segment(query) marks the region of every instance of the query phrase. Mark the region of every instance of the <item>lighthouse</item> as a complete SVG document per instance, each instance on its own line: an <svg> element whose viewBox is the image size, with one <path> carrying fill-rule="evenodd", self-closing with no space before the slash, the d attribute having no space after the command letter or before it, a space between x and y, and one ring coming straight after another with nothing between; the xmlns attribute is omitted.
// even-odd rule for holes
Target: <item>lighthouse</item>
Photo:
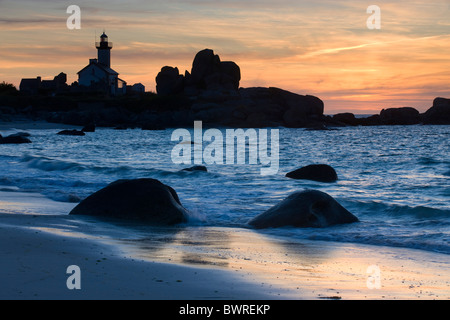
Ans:
<svg viewBox="0 0 450 320"><path fill-rule="evenodd" d="M100 37L100 42L96 42L96 47L98 51L98 63L105 66L109 68L111 67L111 50L113 45L112 43L108 41L108 36L107 36L104 31L103 33Z"/></svg>
<svg viewBox="0 0 450 320"><path fill-rule="evenodd" d="M127 83L118 77L120 74L111 68L111 50L113 46L111 42L108 41L108 37L104 31L100 38L100 42L96 42L95 45L98 51L97 59L89 59L89 64L78 72L78 78L79 90L82 92L101 92L113 96L122 95L127 93ZM134 90L134 86L130 86L131 92L145 92L145 86L137 84Z"/></svg>

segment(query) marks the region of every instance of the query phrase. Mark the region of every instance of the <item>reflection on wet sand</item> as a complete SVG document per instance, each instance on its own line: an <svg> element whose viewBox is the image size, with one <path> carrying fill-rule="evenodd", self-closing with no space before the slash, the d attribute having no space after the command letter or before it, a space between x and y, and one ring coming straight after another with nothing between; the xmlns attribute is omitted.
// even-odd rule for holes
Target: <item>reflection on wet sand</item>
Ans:
<svg viewBox="0 0 450 320"><path fill-rule="evenodd" d="M141 229L139 234L145 236L138 239L121 240L124 251L141 260L174 263L209 268L221 268L233 271L245 281L260 283L262 290L287 289L291 298L352 299L365 299L434 298L440 299L448 295L448 289L441 286L436 287L436 275L433 276L433 270L446 268L440 261L431 262L425 251L411 260L408 250L403 257L401 249L371 246L355 246L351 244L304 240L291 241L287 238L273 236L268 233L249 229L197 226L192 227L166 229L156 228ZM371 275L367 272L369 266L378 266L382 272L380 276L382 288L375 291L368 287L367 282ZM439 275L442 281L446 276Z"/></svg>
<svg viewBox="0 0 450 320"><path fill-rule="evenodd" d="M448 260L446 255L441 256L417 250L372 246L294 239L271 235L269 231L256 231L251 229L201 226L155 227L144 226L123 221L99 219L91 217L75 217L64 215L34 215L0 214L3 224L22 225L27 228L63 236L96 240L111 245L118 254L133 259L154 262L172 263L199 268L231 270L241 281L260 285L262 290L276 295L282 293L284 298L303 299L314 298L371 299L432 298L441 299L449 296ZM380 280L382 289L376 290L369 289L367 282L373 276L367 272L369 266L375 266L381 270Z"/></svg>
<svg viewBox="0 0 450 320"><path fill-rule="evenodd" d="M127 251L131 251L133 255L143 260L178 263L198 266L217 267L235 270L241 270L257 274L262 273L269 275L289 274L290 277L295 277L302 273L310 271L332 254L332 246L320 246L277 239L249 229L210 227L187 227L180 229L170 229L174 232L169 233L164 229L148 229L149 234L144 238L121 241Z"/></svg>

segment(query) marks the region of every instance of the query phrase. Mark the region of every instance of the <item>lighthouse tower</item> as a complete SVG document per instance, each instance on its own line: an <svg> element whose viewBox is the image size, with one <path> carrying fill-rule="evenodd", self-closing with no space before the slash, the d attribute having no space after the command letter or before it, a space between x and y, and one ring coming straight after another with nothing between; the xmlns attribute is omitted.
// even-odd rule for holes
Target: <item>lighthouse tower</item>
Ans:
<svg viewBox="0 0 450 320"><path fill-rule="evenodd" d="M112 69L111 68L111 50L113 46L111 42L108 42L108 37L104 31L100 38L100 42L96 42L95 44L98 51L98 59L89 59L89 64L78 73L78 83L81 89L87 92L103 92L112 96L121 95L126 93L127 86L126 82L119 78L119 73Z"/></svg>
<svg viewBox="0 0 450 320"><path fill-rule="evenodd" d="M103 33L100 37L100 42L96 42L96 47L98 50L98 63L105 66L109 68L111 67L111 51L113 44L110 42L108 42L108 36L107 36L104 31Z"/></svg>

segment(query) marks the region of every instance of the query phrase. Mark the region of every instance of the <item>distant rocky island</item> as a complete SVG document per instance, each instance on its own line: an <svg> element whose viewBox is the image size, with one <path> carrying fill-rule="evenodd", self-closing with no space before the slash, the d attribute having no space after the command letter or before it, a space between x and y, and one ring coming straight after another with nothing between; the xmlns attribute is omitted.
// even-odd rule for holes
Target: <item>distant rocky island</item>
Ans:
<svg viewBox="0 0 450 320"><path fill-rule="evenodd" d="M363 118L356 117L351 113L342 113L330 116L324 114L324 103L320 98L310 95L301 95L278 88L270 87L259 87L241 88L239 84L241 79L240 67L233 61L223 61L209 48L197 53L192 64L191 72L180 73L177 67L164 66L156 77L156 93L142 93L130 95L112 96L99 93L23 94L4 84L0 88L0 121L11 121L22 119L45 121L80 126L89 126L127 128L139 128L153 130L175 127L191 127L195 120L202 121L204 126L217 127L256 128L271 127L306 128L314 130L325 130L336 127L350 126L402 125L425 124L450 124L450 99L438 97L434 99L430 108L424 114L410 107L384 109L378 114Z"/></svg>

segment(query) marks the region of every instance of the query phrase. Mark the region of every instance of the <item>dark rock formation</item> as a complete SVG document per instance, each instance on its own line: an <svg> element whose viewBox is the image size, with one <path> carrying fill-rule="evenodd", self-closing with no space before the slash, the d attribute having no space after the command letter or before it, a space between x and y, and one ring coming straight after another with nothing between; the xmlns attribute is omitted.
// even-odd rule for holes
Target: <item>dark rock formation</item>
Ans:
<svg viewBox="0 0 450 320"><path fill-rule="evenodd" d="M30 137L31 135L30 133L26 132L19 132L9 135L9 137Z"/></svg>
<svg viewBox="0 0 450 320"><path fill-rule="evenodd" d="M192 66L191 73L186 73L186 84L188 87L193 86L199 89L217 91L230 90L228 91L238 90L241 77L240 69L238 65L231 61L221 61L219 56L215 54L212 49L204 49L196 54Z"/></svg>
<svg viewBox="0 0 450 320"><path fill-rule="evenodd" d="M435 98L433 102L433 106L429 109L422 115L422 119L424 124L438 124L436 125L450 124L450 99L440 98Z"/></svg>
<svg viewBox="0 0 450 320"><path fill-rule="evenodd" d="M85 136L85 133L82 131L80 131L75 129L73 130L64 130L57 133L58 135L75 136Z"/></svg>
<svg viewBox="0 0 450 320"><path fill-rule="evenodd" d="M209 98L204 98L193 105L191 109L196 120L201 120L205 123L213 125L220 125L234 127L269 127L284 126L297 128L317 125L323 123L323 114L324 106L322 101L316 97L299 95L277 88L270 88L256 87L254 88L241 88L234 95L224 96L213 96Z"/></svg>
<svg viewBox="0 0 450 320"><path fill-rule="evenodd" d="M196 171L200 171L207 172L207 168L205 166L197 165L189 168L182 169L184 170L181 171L190 171L188 172Z"/></svg>
<svg viewBox="0 0 450 320"><path fill-rule="evenodd" d="M250 220L248 224L258 229L265 228L275 228L287 226L300 227L313 227L320 228L340 224L358 222L357 218L343 207L337 201L327 194L316 190L307 190L305 191L295 192L279 203L265 212Z"/></svg>
<svg viewBox="0 0 450 320"><path fill-rule="evenodd" d="M182 92L184 88L184 79L183 75L180 75L178 68L174 67L166 66L161 69L156 78L156 90L159 95L167 95L178 94Z"/></svg>
<svg viewBox="0 0 450 320"><path fill-rule="evenodd" d="M22 132L20 133L12 134L6 137L2 137L0 134L0 144L18 144L33 143L27 137L31 136L27 133Z"/></svg>
<svg viewBox="0 0 450 320"><path fill-rule="evenodd" d="M188 85L196 85L200 87L206 88L205 78L217 72L219 72L220 68L220 60L219 56L214 54L213 50L209 49L204 49L196 54L195 58L194 58L191 71L190 76L187 77Z"/></svg>
<svg viewBox="0 0 450 320"><path fill-rule="evenodd" d="M420 123L420 113L416 109L409 107L403 107L401 108L393 108L383 109L380 113L380 119L383 124L388 125L409 125L416 124Z"/></svg>
<svg viewBox="0 0 450 320"><path fill-rule="evenodd" d="M316 164L312 165L309 165L293 171L286 174L286 177L294 179L301 179L317 181L322 182L335 182L338 178L335 170L331 166L323 164Z"/></svg>
<svg viewBox="0 0 450 320"><path fill-rule="evenodd" d="M216 84L225 89L234 90L239 90L239 85L241 78L241 73L240 68L235 62L231 61L222 61L220 64L219 72L215 74L218 75L218 79L216 79ZM207 80L207 88L210 81Z"/></svg>
<svg viewBox="0 0 450 320"><path fill-rule="evenodd" d="M383 124L380 118L380 115L374 115L364 118L358 119L360 124L363 126L374 126L381 125Z"/></svg>
<svg viewBox="0 0 450 320"><path fill-rule="evenodd" d="M331 118L336 121L342 123L346 125L355 126L359 124L359 122L358 120L353 113L338 113L340 114L336 114Z"/></svg>
<svg viewBox="0 0 450 320"><path fill-rule="evenodd" d="M192 66L191 72L186 71L184 76L180 74L177 67L171 67L167 66L162 68L156 78L156 87L158 95L169 95L178 94L183 92L188 95L198 95L202 90L217 91L234 91L238 90L241 77L240 68L236 63L229 61L222 62L219 56L215 54L212 49L204 49L196 54Z"/></svg>
<svg viewBox="0 0 450 320"><path fill-rule="evenodd" d="M119 180L96 192L84 200L69 213L72 215L84 215L117 218L142 221L148 224L155 225L172 225L186 222L188 219L188 214L186 210L182 205L175 190L155 179L137 179L135 180Z"/></svg>

